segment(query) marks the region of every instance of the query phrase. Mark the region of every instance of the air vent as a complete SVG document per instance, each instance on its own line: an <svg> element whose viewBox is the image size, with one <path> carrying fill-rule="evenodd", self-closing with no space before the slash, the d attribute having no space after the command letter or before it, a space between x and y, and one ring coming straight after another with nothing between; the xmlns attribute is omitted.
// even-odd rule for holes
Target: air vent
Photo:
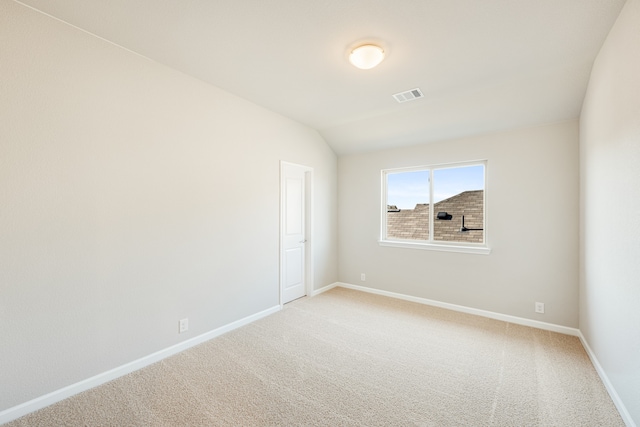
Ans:
<svg viewBox="0 0 640 427"><path fill-rule="evenodd" d="M394 99L399 103L403 103L409 101L425 97L419 88L415 88L407 91L398 93L393 95Z"/></svg>

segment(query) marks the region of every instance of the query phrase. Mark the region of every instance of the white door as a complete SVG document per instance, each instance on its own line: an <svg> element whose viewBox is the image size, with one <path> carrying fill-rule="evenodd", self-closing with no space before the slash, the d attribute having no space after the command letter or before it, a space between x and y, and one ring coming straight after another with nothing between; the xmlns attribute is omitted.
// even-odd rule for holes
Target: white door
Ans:
<svg viewBox="0 0 640 427"><path fill-rule="evenodd" d="M282 305L286 303L306 295L306 257L307 235L306 231L307 219L305 214L306 198L306 172L308 168L282 162L281 167L281 260L280 266L281 296Z"/></svg>

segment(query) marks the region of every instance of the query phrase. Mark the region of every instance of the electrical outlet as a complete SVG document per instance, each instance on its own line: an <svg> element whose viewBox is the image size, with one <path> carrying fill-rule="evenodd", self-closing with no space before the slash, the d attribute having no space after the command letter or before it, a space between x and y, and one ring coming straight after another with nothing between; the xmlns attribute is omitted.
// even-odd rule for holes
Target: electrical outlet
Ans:
<svg viewBox="0 0 640 427"><path fill-rule="evenodd" d="M184 318L186 319L181 319L179 322L179 333L182 333L187 331L188 329L188 318Z"/></svg>
<svg viewBox="0 0 640 427"><path fill-rule="evenodd" d="M535 302L535 312L537 313L544 314L545 312L545 304L541 302Z"/></svg>
<svg viewBox="0 0 640 427"><path fill-rule="evenodd" d="M360 280L364 282L366 279L365 273L361 273Z"/></svg>

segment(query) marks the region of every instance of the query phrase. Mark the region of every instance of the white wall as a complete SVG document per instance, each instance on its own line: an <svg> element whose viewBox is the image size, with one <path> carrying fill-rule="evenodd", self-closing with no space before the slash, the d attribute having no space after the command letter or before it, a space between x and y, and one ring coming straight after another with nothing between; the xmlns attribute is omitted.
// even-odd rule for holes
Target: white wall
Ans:
<svg viewBox="0 0 640 427"><path fill-rule="evenodd" d="M573 121L552 125L384 151L340 157L338 163L339 280L347 283L551 323L574 328L578 326L578 122ZM491 255L440 252L379 246L381 189L380 169L487 159L487 230ZM537 300L546 304L546 314L534 314L534 304ZM360 282L360 273L366 273L366 282Z"/></svg>
<svg viewBox="0 0 640 427"><path fill-rule="evenodd" d="M0 411L100 373L278 304L279 160L313 166L315 174L315 288L337 281L336 234L336 156L315 131L197 80L136 55L13 2L1 0L0 11ZM178 336L178 320L188 316L190 331Z"/></svg>
<svg viewBox="0 0 640 427"><path fill-rule="evenodd" d="M628 0L600 52L594 65L580 120L581 187L580 318L580 329L633 420L640 426L640 0Z"/></svg>

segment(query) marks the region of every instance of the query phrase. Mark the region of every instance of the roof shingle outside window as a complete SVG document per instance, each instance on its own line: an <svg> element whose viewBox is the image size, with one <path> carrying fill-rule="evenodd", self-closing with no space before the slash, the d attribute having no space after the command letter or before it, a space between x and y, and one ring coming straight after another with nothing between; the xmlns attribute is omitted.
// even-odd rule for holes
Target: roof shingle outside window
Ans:
<svg viewBox="0 0 640 427"><path fill-rule="evenodd" d="M451 220L434 220L434 241L466 242L471 243L483 243L483 230L460 231L462 224L462 216L465 216L465 227L472 229L482 229L484 220L484 191L479 189L474 191L466 191L436 203L434 207L434 212L446 212L452 216ZM414 209L399 209L395 206L387 205L387 238L394 239L421 240L429 240L429 204L417 204Z"/></svg>

